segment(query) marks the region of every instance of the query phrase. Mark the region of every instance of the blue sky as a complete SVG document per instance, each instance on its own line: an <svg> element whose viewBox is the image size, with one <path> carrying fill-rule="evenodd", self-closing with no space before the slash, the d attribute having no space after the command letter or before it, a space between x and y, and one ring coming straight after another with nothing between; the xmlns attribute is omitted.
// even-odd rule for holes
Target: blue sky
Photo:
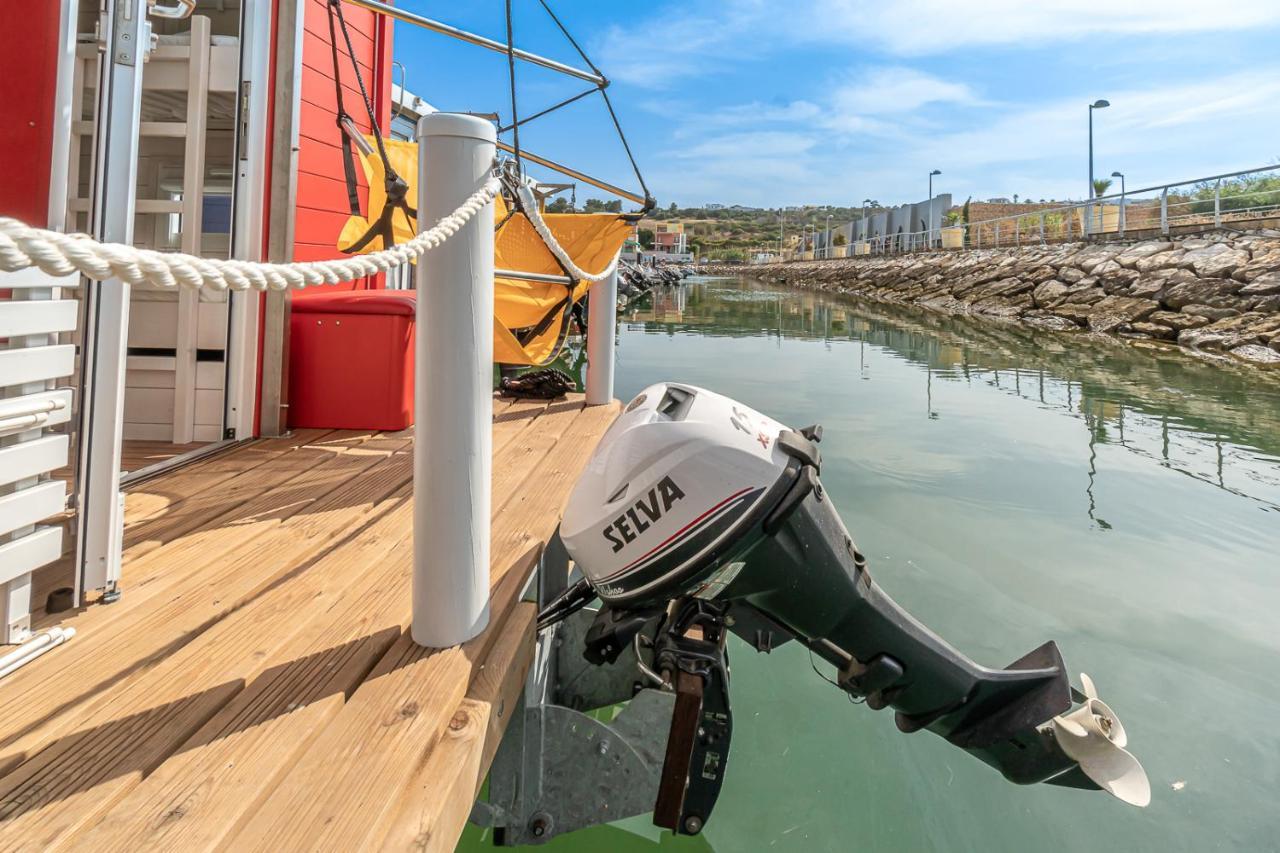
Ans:
<svg viewBox="0 0 1280 853"><path fill-rule="evenodd" d="M888 204L923 199L930 169L943 171L934 187L960 201L967 197L1081 198L1087 179L1087 103L1106 97L1113 105L1095 114L1095 173L1125 172L1130 188L1275 163L1280 157L1280 0L851 0L695 0L641 3L547 0L613 84L609 90L652 190L662 204L857 205L867 196ZM509 112L506 58L398 23L395 56L408 67L408 88L442 109ZM523 146L627 187L636 185L598 95L521 129ZM504 41L503 0L451 3L438 0L398 0L401 7ZM517 46L581 66L581 61L535 0L513 0ZM587 85L522 63L517 70L521 114L529 115Z"/></svg>

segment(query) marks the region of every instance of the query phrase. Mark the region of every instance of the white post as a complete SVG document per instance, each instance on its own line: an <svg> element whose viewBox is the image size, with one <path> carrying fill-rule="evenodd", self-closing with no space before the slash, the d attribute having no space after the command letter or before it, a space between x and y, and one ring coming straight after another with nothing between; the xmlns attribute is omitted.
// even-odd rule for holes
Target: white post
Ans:
<svg viewBox="0 0 1280 853"><path fill-rule="evenodd" d="M586 405L602 405L610 402L613 398L615 367L614 348L616 329L618 275L616 265L613 274L594 285L590 291L588 310L586 400Z"/></svg>
<svg viewBox="0 0 1280 853"><path fill-rule="evenodd" d="M466 226L418 262L415 366L414 557L412 638L423 647L447 647L467 641L483 631L489 620L494 284L493 203L476 214ZM442 220L478 189L489 176L495 155L496 129L489 121L464 114L434 113L421 118L417 130L419 145L420 226L424 229Z"/></svg>

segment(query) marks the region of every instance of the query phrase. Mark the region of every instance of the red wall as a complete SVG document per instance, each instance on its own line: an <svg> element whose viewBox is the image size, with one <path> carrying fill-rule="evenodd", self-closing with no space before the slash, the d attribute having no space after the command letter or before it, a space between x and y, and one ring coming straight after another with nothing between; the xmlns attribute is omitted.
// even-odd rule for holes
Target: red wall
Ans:
<svg viewBox="0 0 1280 853"><path fill-rule="evenodd" d="M48 208L53 120L59 46L60 2L45 0L41 2L0 2L0 31L3 35L4 50L0 50L0 80L4 81L0 104L0 163L6 164L0 184L0 215L15 217L29 224L42 227L48 224Z"/></svg>
<svg viewBox="0 0 1280 853"><path fill-rule="evenodd" d="M340 143L342 138L335 123L337 106L325 0L308 0L305 12L301 88L300 141L294 257L300 261L333 259L340 256L335 245L349 214ZM361 72L384 131L390 124L390 95L391 30L389 20L348 4L343 9ZM345 108L362 132L371 129L340 30L338 32L340 67ZM329 289L363 289L383 286L383 275ZM367 214L367 188L357 162L362 210ZM311 288L295 294L295 298L306 298Z"/></svg>

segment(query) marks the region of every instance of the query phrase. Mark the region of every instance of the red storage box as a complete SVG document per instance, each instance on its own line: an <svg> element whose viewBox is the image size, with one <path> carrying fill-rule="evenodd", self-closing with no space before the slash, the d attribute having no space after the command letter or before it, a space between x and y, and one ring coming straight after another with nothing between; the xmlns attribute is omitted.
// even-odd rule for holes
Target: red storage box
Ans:
<svg viewBox="0 0 1280 853"><path fill-rule="evenodd" d="M416 292L408 291L367 290L324 293L297 297L292 301L289 364L289 423L292 427L375 430L401 430L413 424Z"/></svg>

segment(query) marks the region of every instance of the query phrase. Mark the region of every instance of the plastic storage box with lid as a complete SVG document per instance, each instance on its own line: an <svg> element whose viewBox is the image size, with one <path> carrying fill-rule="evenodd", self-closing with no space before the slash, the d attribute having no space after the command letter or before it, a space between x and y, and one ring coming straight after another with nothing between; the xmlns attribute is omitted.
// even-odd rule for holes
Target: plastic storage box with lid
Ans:
<svg viewBox="0 0 1280 853"><path fill-rule="evenodd" d="M414 400L414 356L416 295L414 291L365 290L313 294L292 301L289 365L289 426L296 428L399 430L412 425Z"/></svg>

